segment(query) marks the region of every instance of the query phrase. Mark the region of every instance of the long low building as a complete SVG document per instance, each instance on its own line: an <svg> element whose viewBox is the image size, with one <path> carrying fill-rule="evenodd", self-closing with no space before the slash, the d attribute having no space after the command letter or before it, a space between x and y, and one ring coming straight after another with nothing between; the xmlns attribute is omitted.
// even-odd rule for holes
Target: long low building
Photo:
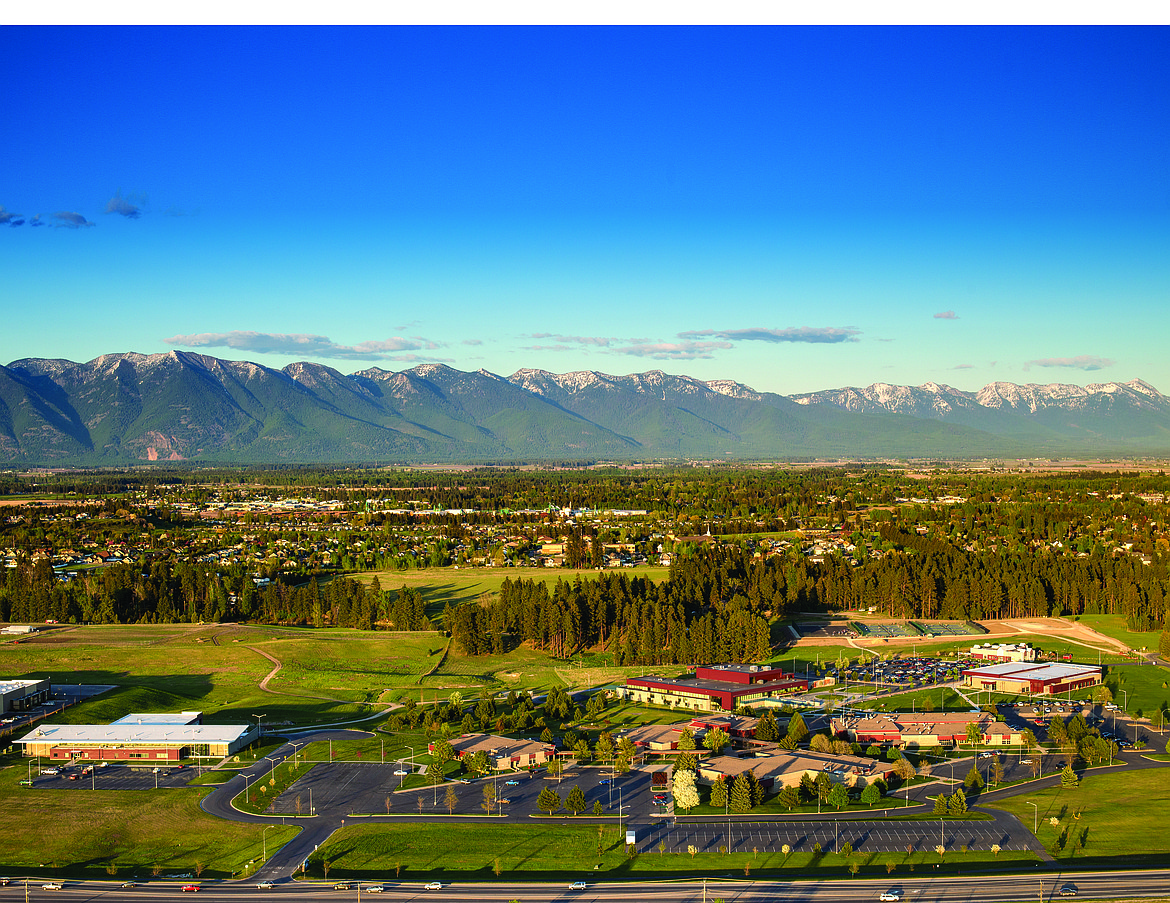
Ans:
<svg viewBox="0 0 1170 903"><path fill-rule="evenodd" d="M0 681L0 713L25 711L40 703L48 701L51 696L51 688L49 679L36 679L32 680L12 680Z"/></svg>
<svg viewBox="0 0 1170 903"><path fill-rule="evenodd" d="M833 717L831 728L834 736L864 744L888 744L900 747L919 748L952 746L969 742L968 725L975 724L979 733L979 743L991 746L1020 745L1023 735L986 713L908 713L904 712L866 716Z"/></svg>
<svg viewBox="0 0 1170 903"><path fill-rule="evenodd" d="M746 771L752 771L766 791L786 786L798 786L805 775L813 779L823 772L835 783L840 783L852 789L859 789L877 780L889 781L894 766L875 759L802 750L791 751L772 749L743 756L720 755L699 761L698 778L705 783L713 783L719 779L729 780Z"/></svg>
<svg viewBox="0 0 1170 903"><path fill-rule="evenodd" d="M457 759L482 751L487 754L493 767L498 770L521 769L544 764L555 755L555 747L536 740L517 739L481 733L471 733L449 740ZM434 742L428 745L428 751L434 752Z"/></svg>
<svg viewBox="0 0 1170 903"><path fill-rule="evenodd" d="M15 743L22 744L26 756L47 757L54 760L92 760L158 762L172 762L187 758L206 757L223 757L234 754L257 738L257 725L205 725L200 712L185 712L171 715L143 714L128 715L109 725L42 724Z"/></svg>
<svg viewBox="0 0 1170 903"><path fill-rule="evenodd" d="M808 681L796 679L794 675L766 665L746 664L725 664L698 667L693 677L679 679L648 676L629 679L618 692L619 696L638 703L701 711L733 711L737 706L759 704L768 700L808 689Z"/></svg>
<svg viewBox="0 0 1170 903"><path fill-rule="evenodd" d="M1054 663L1044 664L1021 662L1006 662L966 669L962 673L965 686L980 690L1033 695L1055 695L1099 685L1102 681L1101 667L1068 663Z"/></svg>

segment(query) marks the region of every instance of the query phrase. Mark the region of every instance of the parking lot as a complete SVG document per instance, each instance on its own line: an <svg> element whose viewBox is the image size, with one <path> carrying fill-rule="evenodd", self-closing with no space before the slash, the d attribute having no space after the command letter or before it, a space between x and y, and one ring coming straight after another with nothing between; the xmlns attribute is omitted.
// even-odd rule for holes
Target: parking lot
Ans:
<svg viewBox="0 0 1170 903"><path fill-rule="evenodd" d="M652 799L649 774L637 771L613 777L604 769L578 768L558 781L546 777L542 770L536 778L521 772L471 780L466 783L451 783L400 790L404 777L393 773L401 767L396 763L335 763L318 765L288 788L274 803L268 812L280 815L310 814L310 805L318 812L364 815L387 815L387 797L390 815L419 814L419 798L424 813L484 814L484 784L493 784L497 799L502 801L498 809L502 814L524 816L538 814L537 801L541 789L550 785L564 800L574 785L580 786L585 796L587 813L591 812L595 801L599 800L606 815L615 815L620 801L628 817L649 817L652 808L662 809ZM446 800L448 787L455 791L456 805L449 811Z"/></svg>
<svg viewBox="0 0 1170 903"><path fill-rule="evenodd" d="M81 765L69 766L65 772L53 775L39 773L36 765L32 767L32 786L36 789L84 790L151 790L157 788L168 788L185 786L196 773L196 769L186 768L181 770L167 769L156 774L147 766L136 767L117 764L102 768L93 768L90 774L83 775ZM58 767L42 764L41 770Z"/></svg>
<svg viewBox="0 0 1170 903"><path fill-rule="evenodd" d="M637 844L639 852L657 852L660 844L665 844L664 852L687 852L692 845L700 852L717 852L728 845L731 852L743 851L780 852L787 843L793 852L812 853L818 842L824 852L832 851L849 842L855 850L870 852L904 852L911 844L915 850L932 850L941 843L949 850L958 850L964 845L971 849L986 850L996 843L1004 850L1030 849L1027 832L1013 831L994 821L949 822L921 821L894 822L882 821L827 820L779 823L765 822L732 822L729 836L727 824L678 825L661 824L652 828Z"/></svg>

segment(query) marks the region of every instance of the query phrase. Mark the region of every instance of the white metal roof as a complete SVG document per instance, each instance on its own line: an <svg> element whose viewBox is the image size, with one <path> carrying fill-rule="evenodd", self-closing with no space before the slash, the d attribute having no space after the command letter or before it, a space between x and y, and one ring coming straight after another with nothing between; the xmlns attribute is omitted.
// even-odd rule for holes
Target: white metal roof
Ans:
<svg viewBox="0 0 1170 903"><path fill-rule="evenodd" d="M188 725L198 720L202 713L197 711L176 713L133 713L127 715L111 723L117 725Z"/></svg>
<svg viewBox="0 0 1170 903"><path fill-rule="evenodd" d="M121 724L99 725L64 725L42 724L24 737L14 742L25 744L33 743L127 745L182 745L196 743L232 743L252 729L253 725L155 725Z"/></svg>
<svg viewBox="0 0 1170 903"><path fill-rule="evenodd" d="M1043 663L1008 662L968 669L964 672L982 676L991 676L1019 680L1034 680L1049 681L1064 678L1086 676L1100 673L1099 667L1067 663Z"/></svg>

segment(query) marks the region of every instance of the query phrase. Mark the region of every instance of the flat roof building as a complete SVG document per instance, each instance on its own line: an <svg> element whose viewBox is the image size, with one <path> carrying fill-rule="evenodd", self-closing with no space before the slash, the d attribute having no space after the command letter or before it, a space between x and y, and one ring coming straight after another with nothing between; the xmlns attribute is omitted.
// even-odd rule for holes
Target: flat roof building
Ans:
<svg viewBox="0 0 1170 903"><path fill-rule="evenodd" d="M36 679L32 680L12 680L0 681L0 713L15 711L24 711L50 699L51 695L50 681L46 679Z"/></svg>
<svg viewBox="0 0 1170 903"><path fill-rule="evenodd" d="M189 712L171 716L130 716L108 725L69 725L42 724L16 742L22 745L26 756L39 756L57 760L170 761L196 757L226 757L239 751L259 735L256 725L205 725L192 718L201 720L201 713ZM127 722L126 718L177 719L148 722Z"/></svg>
<svg viewBox="0 0 1170 903"><path fill-rule="evenodd" d="M1101 667L1068 663L1056 663L1042 664L1022 662L1006 662L967 669L962 672L965 686L981 690L1034 695L1052 695L1099 685L1102 681Z"/></svg>
<svg viewBox="0 0 1170 903"><path fill-rule="evenodd" d="M705 783L713 783L721 777L727 781L746 771L752 771L766 791L786 786L798 786L806 773L812 780L824 772L833 782L843 784L850 788L861 788L879 779L888 780L893 771L892 764L869 758L801 750L791 751L772 749L743 756L720 755L701 760L698 765L698 778Z"/></svg>
<svg viewBox="0 0 1170 903"><path fill-rule="evenodd" d="M808 689L808 681L795 679L795 675L763 665L724 665L698 666L693 677L678 679L649 676L628 679L624 687L618 691L619 696L641 703L687 709L694 711L733 711L737 706L759 704L773 698Z"/></svg>

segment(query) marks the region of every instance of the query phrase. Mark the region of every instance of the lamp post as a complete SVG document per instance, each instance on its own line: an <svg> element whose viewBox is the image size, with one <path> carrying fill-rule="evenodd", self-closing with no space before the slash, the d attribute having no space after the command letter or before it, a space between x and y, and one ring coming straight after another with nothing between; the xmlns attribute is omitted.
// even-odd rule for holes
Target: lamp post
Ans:
<svg viewBox="0 0 1170 903"><path fill-rule="evenodd" d="M310 814L311 816L315 815L315 811L313 806L312 797L312 787L310 784L309 788L310 804Z"/></svg>
<svg viewBox="0 0 1170 903"><path fill-rule="evenodd" d="M270 778L274 776L274 771L276 762L276 758L271 756L265 756L264 759L270 761L271 765L270 770Z"/></svg>
<svg viewBox="0 0 1170 903"><path fill-rule="evenodd" d="M1034 834L1036 834L1038 830L1038 805L1030 801L1025 801L1027 805L1033 806L1034 810Z"/></svg>
<svg viewBox="0 0 1170 903"><path fill-rule="evenodd" d="M292 742L288 745L292 746L293 750L294 767L296 766L298 750L305 745L308 741L301 741L300 743Z"/></svg>
<svg viewBox="0 0 1170 903"><path fill-rule="evenodd" d="M261 719L266 716L266 713L256 714L252 713L251 717L257 718L258 731L257 738L258 741L262 736L262 724Z"/></svg>
<svg viewBox="0 0 1170 903"><path fill-rule="evenodd" d="M267 861L266 846L266 831L276 826L270 824L265 827L262 832L262 838L263 858L265 862Z"/></svg>
<svg viewBox="0 0 1170 903"><path fill-rule="evenodd" d="M245 790L246 802L250 803L249 786L248 782L251 776L245 772L242 775L245 781Z"/></svg>

